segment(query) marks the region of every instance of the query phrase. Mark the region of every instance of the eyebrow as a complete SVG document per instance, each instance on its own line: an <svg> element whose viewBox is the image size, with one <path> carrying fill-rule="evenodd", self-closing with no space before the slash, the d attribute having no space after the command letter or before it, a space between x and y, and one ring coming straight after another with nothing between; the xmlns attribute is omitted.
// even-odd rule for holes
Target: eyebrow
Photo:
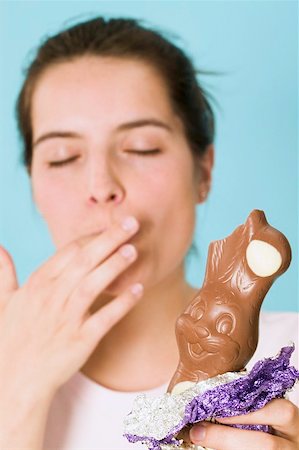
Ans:
<svg viewBox="0 0 299 450"><path fill-rule="evenodd" d="M124 131L135 128L147 126L153 126L164 129L171 133L173 132L172 128L166 123L157 119L152 118L148 119L142 119L121 124L117 127L115 131L118 132ZM78 133L70 131L53 131L43 134L33 143L33 147L35 147L42 142L50 139L59 138L82 138L82 136Z"/></svg>

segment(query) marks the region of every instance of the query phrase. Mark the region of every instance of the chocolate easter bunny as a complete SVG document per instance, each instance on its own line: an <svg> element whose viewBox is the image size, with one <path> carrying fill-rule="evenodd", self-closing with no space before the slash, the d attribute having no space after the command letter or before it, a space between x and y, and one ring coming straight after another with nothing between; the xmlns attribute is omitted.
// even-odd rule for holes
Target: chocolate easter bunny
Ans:
<svg viewBox="0 0 299 450"><path fill-rule="evenodd" d="M286 271L291 261L291 249L288 241L282 233L268 224L264 212L259 210L253 210L248 217L244 225L240 225L229 237L211 243L209 247L205 277L203 285L184 313L179 316L176 323L176 335L180 358L178 366L168 388L168 392L174 393L174 389L184 390L183 385L197 382L227 372L233 372L242 370L254 354L258 341L258 328L260 307L266 294L277 277Z"/></svg>

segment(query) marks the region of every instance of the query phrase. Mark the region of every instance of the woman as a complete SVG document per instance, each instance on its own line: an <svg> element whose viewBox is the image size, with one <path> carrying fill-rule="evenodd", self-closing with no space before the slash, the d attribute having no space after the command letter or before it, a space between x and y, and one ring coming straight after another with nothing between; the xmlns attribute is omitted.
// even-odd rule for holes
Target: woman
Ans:
<svg viewBox="0 0 299 450"><path fill-rule="evenodd" d="M212 111L202 89L197 83L193 66L184 53L158 34L144 28L134 20L96 18L77 25L50 38L42 45L29 69L17 104L19 127L24 143L24 161L31 179L33 196L57 247L57 252L31 276L24 286L18 288L13 261L5 249L1 248L0 380L5 389L1 394L0 431L2 448L120 449L134 448L122 438L122 421L138 391L164 392L177 364L177 349L174 334L174 320L198 291L186 282L184 274L184 259L192 242L195 220L195 206L205 201L210 188L214 154L213 144L214 124ZM270 403L262 410L237 419L238 423L265 423L274 426L274 435L211 424L193 427L189 436L194 443L223 450L239 449L298 448L298 408L289 400L281 399ZM293 338L291 319L289 315L288 340ZM10 403L11 398L18 398L17 411ZM277 340L275 349L286 344Z"/></svg>

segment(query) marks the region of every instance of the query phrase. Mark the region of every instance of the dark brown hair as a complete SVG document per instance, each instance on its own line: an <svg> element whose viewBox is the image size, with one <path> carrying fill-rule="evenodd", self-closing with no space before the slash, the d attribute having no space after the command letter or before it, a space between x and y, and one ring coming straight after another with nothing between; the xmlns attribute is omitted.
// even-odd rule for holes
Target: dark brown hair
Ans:
<svg viewBox="0 0 299 450"><path fill-rule="evenodd" d="M38 49L34 59L25 71L25 79L16 103L16 114L18 126L23 145L22 162L30 173L32 158L32 137L31 106L32 96L39 77L51 66L76 59L82 56L94 55L104 57L111 57L137 59L150 64L157 69L164 81L168 90L172 106L175 112L181 119L183 123L187 140L194 155L201 156L209 144L213 143L214 135L214 115L206 94L196 78L197 73L190 58L177 46L172 43L160 33L141 25L141 20L118 18L106 19L99 16L72 26L45 40Z"/></svg>

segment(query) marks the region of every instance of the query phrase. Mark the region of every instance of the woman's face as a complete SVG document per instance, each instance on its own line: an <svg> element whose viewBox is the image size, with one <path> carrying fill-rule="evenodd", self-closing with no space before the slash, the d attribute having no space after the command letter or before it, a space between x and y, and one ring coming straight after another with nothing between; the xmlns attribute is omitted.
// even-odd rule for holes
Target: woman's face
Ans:
<svg viewBox="0 0 299 450"><path fill-rule="evenodd" d="M58 248L84 235L100 232L127 215L134 215L140 223L140 232L130 241L137 246L139 257L109 288L112 294L116 294L128 284L137 281L143 282L145 286L152 286L170 276L181 268L187 251L192 242L195 219L195 206L199 199L200 181L196 174L192 156L184 134L182 123L172 110L166 89L162 80L154 69L142 62L114 58L82 57L74 61L59 64L48 69L39 80L32 99L33 152L32 171L32 191L38 208L48 226L54 242Z"/></svg>

